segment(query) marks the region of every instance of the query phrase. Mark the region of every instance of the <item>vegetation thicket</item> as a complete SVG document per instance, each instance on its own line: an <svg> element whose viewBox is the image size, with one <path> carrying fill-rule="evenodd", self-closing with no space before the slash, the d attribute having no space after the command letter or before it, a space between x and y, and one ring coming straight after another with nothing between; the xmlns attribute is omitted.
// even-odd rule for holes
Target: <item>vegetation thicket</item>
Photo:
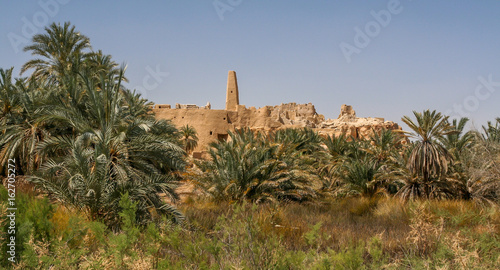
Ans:
<svg viewBox="0 0 500 270"><path fill-rule="evenodd" d="M228 140L214 142L207 148L209 159L195 160L187 157L197 146L198 134L192 126L175 127L169 121L156 119L149 101L123 86L125 69L101 51L94 51L88 38L77 31L70 23L58 24L53 23L41 34L34 35L32 44L24 49L35 57L22 66L21 74L31 72L27 77L13 78L13 68L0 70L0 171L6 179L9 160L16 160L16 263L7 261L8 221L7 190L0 186L1 267L18 269L386 269L498 269L500 262L500 117L484 126L482 131L465 131L468 118L450 121L447 116L435 111L413 112L413 117L402 117L412 132L373 130L372 136L361 140L343 135L323 137L311 129L287 129L266 133L243 129L230 132ZM190 181L198 191L181 202L175 188Z"/></svg>

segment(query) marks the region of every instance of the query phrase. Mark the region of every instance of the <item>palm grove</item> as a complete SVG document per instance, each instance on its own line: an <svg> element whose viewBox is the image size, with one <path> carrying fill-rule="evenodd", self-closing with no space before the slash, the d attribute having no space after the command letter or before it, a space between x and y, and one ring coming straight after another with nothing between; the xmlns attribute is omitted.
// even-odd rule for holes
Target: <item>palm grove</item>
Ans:
<svg viewBox="0 0 500 270"><path fill-rule="evenodd" d="M187 125L177 130L169 121L156 119L150 108L151 103L124 87L124 68L116 64L108 54L92 50L89 39L75 30L74 26L66 23L49 25L43 34L34 35L31 45L24 49L35 57L22 66L21 73L31 72L28 77L13 78L12 69L0 69L0 100L1 112L0 137L2 175L6 174L7 159L15 158L18 173L50 198L84 213L89 219L102 221L111 229L118 230L122 221L120 214L120 198L125 196L136 203L136 223L142 225L167 218L175 222L182 222L184 217L175 207L165 202L165 195L173 203L179 198L175 190L181 180L194 181L208 199L216 201L287 202L319 202L325 198L355 196L396 196L405 201L419 198L430 199L457 199L472 200L480 204L498 204L500 200L500 118L484 127L482 131L463 131L468 119L464 118L450 122L447 117L436 111L413 112L413 117L406 116L401 119L412 129L410 134L381 129L365 140L357 140L345 136L323 137L309 129L289 129L263 134L245 129L231 132L229 141L211 143L209 150L210 159L190 162L188 155L196 145L196 131Z"/></svg>

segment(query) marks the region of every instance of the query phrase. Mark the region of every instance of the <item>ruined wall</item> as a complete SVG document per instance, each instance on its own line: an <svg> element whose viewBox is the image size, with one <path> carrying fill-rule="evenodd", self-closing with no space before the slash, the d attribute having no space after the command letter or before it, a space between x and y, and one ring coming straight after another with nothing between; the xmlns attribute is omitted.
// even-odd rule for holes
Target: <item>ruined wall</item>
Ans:
<svg viewBox="0 0 500 270"><path fill-rule="evenodd" d="M199 142L194 154L198 156L206 150L210 142L228 139L228 132L241 128L250 128L251 130L268 132L286 128L300 128L307 127L313 129L322 135L338 136L343 134L357 138L366 138L373 134L373 130L378 131L384 128L392 130L401 129L396 122L386 121L382 118L358 118L352 106L342 105L339 117L335 119L325 119L323 115L317 113L315 107L311 103L305 104L290 103L273 106L267 106L257 109L253 107L247 108L239 103L239 95L235 71L229 71L226 93L226 110L212 110L209 102L204 108L189 104L176 104L173 110L170 105L163 104L154 106L153 110L157 118L170 120L179 128L187 124L194 127L198 133Z"/></svg>
<svg viewBox="0 0 500 270"><path fill-rule="evenodd" d="M286 128L301 128L306 127L314 129L321 135L339 136L343 134L357 138L366 138L373 134L373 130L378 131L384 128L392 130L401 129L398 124L390 121L386 121L382 118L357 118L351 106L347 106L348 110L344 110L344 104L338 119L329 119L325 120L323 115L317 114L314 105L310 104L301 104L290 103L274 106L267 106L257 109L253 107L247 108L243 105L239 105L236 111L215 110L200 108L166 109L164 105L160 108L153 109L158 119L168 119L179 128L187 124L194 127L198 133L199 142L195 152L199 152L204 151L210 142L227 139L228 134L228 130L233 131L240 128L250 128L251 130L268 132Z"/></svg>
<svg viewBox="0 0 500 270"><path fill-rule="evenodd" d="M269 131L285 127L293 126L297 126L313 128L319 123L324 120L324 116L317 114L315 108L311 103L305 104L288 103L275 106L267 106L257 109L255 107L245 108L240 106L238 109L238 119L237 123L238 127L249 127L255 130L260 130Z"/></svg>
<svg viewBox="0 0 500 270"><path fill-rule="evenodd" d="M233 111L201 109L167 109L155 108L153 111L157 118L171 120L174 125L179 128L187 124L194 127L198 134L198 146L194 151L204 151L210 142L220 139L227 139L227 130L234 130L234 126L232 125L231 120L237 118L237 113Z"/></svg>

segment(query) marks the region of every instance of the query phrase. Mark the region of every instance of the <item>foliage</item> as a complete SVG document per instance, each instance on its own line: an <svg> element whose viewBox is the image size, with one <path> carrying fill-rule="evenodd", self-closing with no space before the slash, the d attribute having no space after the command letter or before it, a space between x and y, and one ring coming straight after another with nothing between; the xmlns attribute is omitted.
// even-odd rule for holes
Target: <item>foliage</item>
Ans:
<svg viewBox="0 0 500 270"><path fill-rule="evenodd" d="M185 155L177 129L167 121L155 119L150 107L151 103L144 99L138 94L123 87L124 67L119 68L109 55L91 51L89 39L75 30L68 22L63 25L52 23L43 33L34 36L32 45L27 46L25 50L40 58L28 61L21 71L34 70L29 79L21 78L13 82L12 69L6 70L0 69L0 105L2 109L0 133L0 161L6 165L8 159L15 158L17 174L23 175L51 198L83 211L93 220L101 220L114 229L119 227L120 219L118 213L120 194L128 193L131 199L137 202L137 215L142 225L152 220L158 220L161 215L167 215L177 222L182 221L182 215L173 206L166 204L159 194L162 193L174 202L178 199L175 189L180 178L178 174L186 168Z"/></svg>
<svg viewBox="0 0 500 270"><path fill-rule="evenodd" d="M500 143L493 140L485 139L477 135L474 144L463 153L462 157L464 170L465 180L461 186L461 190L464 195L463 198L467 199L471 199L480 204L500 204Z"/></svg>
<svg viewBox="0 0 500 270"><path fill-rule="evenodd" d="M379 192L382 184L378 178L378 172L380 168L376 161L370 159L366 158L360 160L356 159L352 159L348 161L343 163L338 173L340 177L346 185L346 193L351 194L366 196L372 196Z"/></svg>
<svg viewBox="0 0 500 270"><path fill-rule="evenodd" d="M101 51L93 51L88 38L78 32L70 23L53 24L33 37L33 43L24 49L36 57L23 65L22 72L33 71L28 78L13 78L13 68L0 70L0 173L5 177L9 158L16 160L17 185L27 179L42 193L16 191L16 264L6 261L7 191L0 187L1 267L20 269L241 269L375 269L426 268L495 269L500 261L500 214L500 117L484 126L482 131L466 131L467 117L449 122L447 116L435 111L413 112L414 120L405 115L402 119L412 130L410 142L400 131L373 129L370 135L362 139L344 136L323 136L309 128L261 132L244 129L229 131L228 141L213 142L208 150L209 159L195 161L195 167L185 159L197 146L198 137L193 127L186 125L179 130L168 121L155 119L150 102L123 86L125 68ZM177 203L180 199L175 190L182 180L194 180L207 196L194 198L180 205L185 215L166 201ZM196 173L183 173L186 166Z"/></svg>
<svg viewBox="0 0 500 270"><path fill-rule="evenodd" d="M209 151L210 159L196 163L202 171L198 177L200 186L215 198L219 200L234 200L249 199L253 201L278 200L293 200L300 201L309 199L315 196L310 184L312 173L310 153L314 150L313 144L300 137L307 136L307 131L286 131L278 132L274 135L267 136L260 133L255 134L248 129L244 129L229 133L230 140L212 143Z"/></svg>
<svg viewBox="0 0 500 270"><path fill-rule="evenodd" d="M499 143L500 141L500 117L497 117L495 120L494 125L489 121L487 122L487 126L484 126L482 127L484 132L483 137L485 139L489 141L491 141Z"/></svg>
<svg viewBox="0 0 500 270"><path fill-rule="evenodd" d="M413 131L410 135L417 139L413 147L407 162L407 167L410 173L413 177L399 193L404 197L409 197L408 193L412 193L414 197L438 198L449 196L450 192L448 186L444 177L448 171L449 164L453 158L448 151L440 142L444 139L443 137L454 132L447 120L449 118L436 111L425 110L421 113L414 111L415 122L407 116L402 117L402 121L408 125Z"/></svg>
<svg viewBox="0 0 500 270"><path fill-rule="evenodd" d="M181 127L180 130L181 136L181 140L184 146L184 151L185 149L186 153L191 153L197 146L198 139L196 129L195 131L194 127L187 125Z"/></svg>
<svg viewBox="0 0 500 270"><path fill-rule="evenodd" d="M23 73L30 69L34 69L31 76L35 79L42 79L47 80L51 83L60 83L60 78L68 74L72 71L74 65L81 61L86 55L86 49L90 49L90 40L85 36L75 30L75 26L72 26L68 21L62 25L54 23L44 29L46 33L42 34L37 34L32 38L33 44L25 47L23 51L31 51L31 54L40 58L33 59L24 64L20 72Z"/></svg>
<svg viewBox="0 0 500 270"><path fill-rule="evenodd" d="M363 204L366 198L348 198L325 203L321 205L290 203L249 204L245 203L230 205L226 203L213 204L208 201L200 201L183 209L189 222L201 224L194 229L181 228L165 221L157 225L152 223L146 227L140 227L134 222L135 204L124 194L120 200L121 209L120 216L124 221L120 230L116 232L109 231L104 224L83 219L78 211L64 211L68 222L56 221L57 210L50 215L38 215L39 223L52 223L52 229L48 230L48 237L36 241L33 232L29 234L17 263L2 265L7 269L89 269L230 269L234 268L255 269L385 269L420 268L425 265L430 268L465 269L496 269L500 252L500 237L498 229L500 218L497 208L491 207L481 208L467 201L415 201L406 204L398 200L382 199L375 201L374 209L359 215L350 211L353 206ZM42 200L34 197L28 197L26 207L36 209ZM401 215L394 211L381 210L386 209L402 209L407 215Z"/></svg>
<svg viewBox="0 0 500 270"><path fill-rule="evenodd" d="M88 212L92 219L102 219L111 226L118 225L117 207L120 194L128 192L133 199L139 202L138 213L145 222L153 217L148 209L152 207L159 213L173 214L176 218L181 217L179 213L171 208L166 208L158 193L162 192L177 200L174 190L176 183L175 176L170 173L184 168L183 152L178 144L174 128L164 121L153 120L152 116L133 116L128 109L121 104L123 98L120 94L120 80L116 84L113 79L101 80L99 92L88 77L87 90L89 102L79 107L68 107L65 103L46 111L44 117L45 121L59 124L73 130L76 136L64 135L50 137L40 144L38 150L47 160L37 175L31 177L31 181L42 187L53 196L62 202L70 204ZM88 115L82 120L78 115ZM80 119L77 123L74 116ZM141 106L145 105L135 102Z"/></svg>

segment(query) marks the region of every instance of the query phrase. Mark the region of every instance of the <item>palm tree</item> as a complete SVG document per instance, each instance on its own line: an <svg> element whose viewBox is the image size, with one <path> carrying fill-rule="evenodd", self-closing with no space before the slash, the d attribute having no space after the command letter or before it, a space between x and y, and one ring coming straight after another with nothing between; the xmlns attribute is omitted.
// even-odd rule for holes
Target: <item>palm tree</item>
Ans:
<svg viewBox="0 0 500 270"><path fill-rule="evenodd" d="M455 161L460 160L461 155L464 150L472 145L474 141L474 133L469 131L464 133L464 129L469 119L464 117L458 121L454 118L451 124L451 129L455 132L452 132L442 137L441 142L446 148L453 157Z"/></svg>
<svg viewBox="0 0 500 270"><path fill-rule="evenodd" d="M327 191L331 191L335 186L339 184L336 178L337 172L342 162L348 154L350 148L349 146L350 142L346 138L344 134L340 134L339 136L332 136L328 135L321 140L324 146L324 152L323 159L319 168L319 173L321 176L322 182L322 190Z"/></svg>
<svg viewBox="0 0 500 270"><path fill-rule="evenodd" d="M138 203L137 215L139 223L145 223L155 218L152 209L158 214L170 215L177 223L184 218L176 209L164 203L159 193L163 193L169 196L174 201L178 198L175 192L177 181L172 175L156 173L152 171L141 170L133 165L134 160L128 160L121 155L110 155L102 141L104 134L83 134L75 138L53 138L46 141L42 147L57 147L67 153L61 158L47 160L36 176L31 176L30 181L41 187L53 198L67 205L73 206L87 214L91 220L102 220L112 228L117 229L120 223L119 214L119 201L122 194L128 193L131 200ZM127 152L126 146L120 145L115 150ZM109 146L118 142L108 142Z"/></svg>
<svg viewBox="0 0 500 270"><path fill-rule="evenodd" d="M461 183L460 190L464 199L470 199L480 204L500 204L500 142L491 139L494 135L481 136L480 134L476 134L474 144L463 152L461 156L462 160L465 178Z"/></svg>
<svg viewBox="0 0 500 270"><path fill-rule="evenodd" d="M98 52L93 52L85 54L84 58L82 59L83 63L81 63L82 66L92 71L97 78L102 75L107 76L111 75L117 78L120 76L120 67L117 63L112 60L112 56L104 54L101 50L96 51ZM121 81L128 82L128 81L124 76ZM76 67L77 72L79 67Z"/></svg>
<svg viewBox="0 0 500 270"><path fill-rule="evenodd" d="M373 134L369 137L370 145L363 149L380 165L394 162L394 157L399 154L398 152L400 149L404 138L398 134L390 130L384 128L379 131L372 130Z"/></svg>
<svg viewBox="0 0 500 270"><path fill-rule="evenodd" d="M448 151L440 142L447 135L455 132L449 124L446 117L435 111L426 110L422 113L412 111L417 121L415 122L407 116L402 117L402 121L408 125L413 131L410 136L416 139L408 160L407 168L411 174L417 176L420 182L416 183L410 185L418 185L418 190L423 189L422 196L429 197L439 197L446 192L446 186L439 183L448 171L448 166L452 158Z"/></svg>
<svg viewBox="0 0 500 270"><path fill-rule="evenodd" d="M184 149L188 154L192 152L197 146L198 139L196 129L195 131L194 127L187 125L181 127L180 129L181 137L184 147Z"/></svg>
<svg viewBox="0 0 500 270"><path fill-rule="evenodd" d="M82 83L68 84L67 88L76 88L75 96L83 96L84 103L79 106L72 106L66 102L61 101L42 108L40 118L47 124L63 127L72 131L46 138L39 146L37 150L46 161L41 172L29 179L61 202L83 209L92 219L104 219L112 228L119 221L116 209L121 194L127 192L138 204L138 214L144 221L152 219L150 210L171 215L179 221L179 214L173 207L162 202L157 192L165 193L174 202L177 198L175 191L177 173L185 168L184 154L175 127L166 121L156 120L152 114L137 114L144 111L147 103L139 96L129 93L121 87L121 71L117 81L113 73L106 77L102 76L98 79L94 76L83 73L79 75Z"/></svg>
<svg viewBox="0 0 500 270"><path fill-rule="evenodd" d="M117 69L115 63L101 52L87 56L82 50L90 47L88 39L77 32L67 23L62 26L53 24L46 29L48 33L34 36L34 44L25 48L44 58L30 61L23 66L23 71L33 68L34 72L29 80L19 78L13 85L11 71L0 70L0 104L3 112L0 129L0 156L2 160L14 157L20 162L18 169L50 196L68 205L84 210L91 219L103 219L111 227L116 228L119 221L118 201L122 194L128 193L138 206L137 218L145 222L154 218L156 214L167 214L179 222L183 218L174 207L163 202L159 193L163 193L173 201L177 199L175 188L180 172L185 169L186 164L178 130L168 121L156 119L150 107L151 103L121 86L125 68Z"/></svg>
<svg viewBox="0 0 500 270"><path fill-rule="evenodd" d="M298 129L289 128L285 129L281 129L272 134L272 138L275 142L292 146L293 144L294 150L301 151L305 154L319 153L322 149L321 147L322 139L318 133L309 128Z"/></svg>
<svg viewBox="0 0 500 270"><path fill-rule="evenodd" d="M19 96L15 84L11 83L13 82L12 74L13 68L6 70L0 68L0 92L1 116L2 122L7 120L5 117L13 111L19 103Z"/></svg>
<svg viewBox="0 0 500 270"><path fill-rule="evenodd" d="M274 142L274 138L266 136L259 132L255 134L247 128L228 133L232 140L212 143L209 150L210 160L195 162L202 171L198 177L200 186L217 200L241 200L246 199L257 202L269 200L289 200L300 201L307 200L315 196L315 192L311 189L311 176L301 161L302 151L293 151L295 148L283 143Z"/></svg>
<svg viewBox="0 0 500 270"><path fill-rule="evenodd" d="M53 23L49 26L45 28L46 34L37 34L32 38L33 44L25 47L24 51L31 51L31 54L40 58L33 59L25 63L21 69L21 74L30 69L35 69L30 76L37 79L44 78L48 79L53 83L58 82L62 76L67 75L73 70L73 65L82 61L86 54L85 50L90 48L90 42L88 38L75 30L75 26L71 26L70 22L65 22L64 25Z"/></svg>
<svg viewBox="0 0 500 270"><path fill-rule="evenodd" d="M490 121L487 122L487 126L484 126L482 127L484 132L483 138L487 139L487 140L496 142L500 142L500 117L499 117L495 119L497 120L496 121L494 126Z"/></svg>
<svg viewBox="0 0 500 270"><path fill-rule="evenodd" d="M17 164L17 171L21 174L31 174L37 169L41 162L41 158L36 151L37 145L49 134L44 123L38 119L39 114L38 109L48 100L50 100L53 93L53 89L48 88L43 91L38 91L39 87L39 83L43 84L45 83L34 80L17 79L15 84L13 84L11 74L13 69L6 71L0 69L0 103L3 109L0 121L0 160L1 164L7 164L7 159L15 159Z"/></svg>
<svg viewBox="0 0 500 270"><path fill-rule="evenodd" d="M324 145L326 146L326 150L329 156L330 161L331 160L337 160L343 156L348 152L349 147L349 143L346 138L344 134L342 134L338 136L333 136L327 135L323 140Z"/></svg>
<svg viewBox="0 0 500 270"><path fill-rule="evenodd" d="M345 186L341 193L351 194L371 197L377 193L383 192L383 183L379 180L377 176L379 173L380 165L374 160L367 157L363 159L352 159L343 163L338 173L338 177L344 182Z"/></svg>

